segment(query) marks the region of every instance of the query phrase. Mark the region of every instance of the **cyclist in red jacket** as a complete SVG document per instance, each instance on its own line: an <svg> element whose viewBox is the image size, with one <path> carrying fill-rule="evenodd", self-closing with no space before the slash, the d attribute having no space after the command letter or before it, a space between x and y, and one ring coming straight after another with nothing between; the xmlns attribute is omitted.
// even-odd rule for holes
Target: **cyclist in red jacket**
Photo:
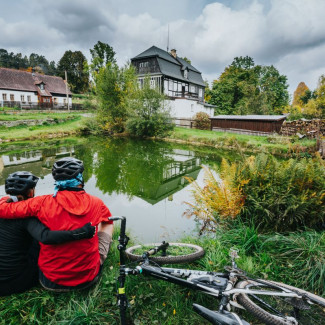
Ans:
<svg viewBox="0 0 325 325"><path fill-rule="evenodd" d="M83 188L84 184L82 175L84 168L82 161L70 157L59 160L53 164L52 173L56 185L54 195L44 195L24 201L9 204L5 203L0 204L0 218L22 218L30 216L35 216L51 230L73 230L80 227L89 222L98 227L98 231L93 238L57 245L41 245L39 258L40 282L47 289L57 291L66 291L88 287L97 281L101 270L101 265L107 255L113 231L113 223L107 219L111 216L110 211L99 198L87 194Z"/></svg>

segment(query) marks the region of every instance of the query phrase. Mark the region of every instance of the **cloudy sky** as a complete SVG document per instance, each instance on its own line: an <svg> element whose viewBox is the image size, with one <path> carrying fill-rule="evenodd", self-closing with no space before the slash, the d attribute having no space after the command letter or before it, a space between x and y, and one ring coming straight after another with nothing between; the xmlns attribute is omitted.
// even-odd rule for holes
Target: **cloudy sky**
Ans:
<svg viewBox="0 0 325 325"><path fill-rule="evenodd" d="M289 91L293 92L300 81L304 81L312 90L316 87L319 76L325 72L325 0L143 0L12 0L1 1L0 20L0 48L28 55L32 52L45 55L48 60L58 61L67 49L80 50L89 58L89 50L98 40L112 45L117 55L118 63L123 64L129 59L154 45L166 50L169 25L169 48L175 48L178 55L191 59L193 65L202 72L204 79L211 81L218 78L225 67L231 63L235 56L252 56L256 64L269 65L273 64L280 72L288 77Z"/></svg>

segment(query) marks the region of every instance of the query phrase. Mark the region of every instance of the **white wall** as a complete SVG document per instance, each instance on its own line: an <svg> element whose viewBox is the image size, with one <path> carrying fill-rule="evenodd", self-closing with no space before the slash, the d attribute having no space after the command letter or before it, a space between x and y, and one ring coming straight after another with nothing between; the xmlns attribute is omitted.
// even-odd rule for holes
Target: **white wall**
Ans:
<svg viewBox="0 0 325 325"><path fill-rule="evenodd" d="M214 117L214 109L205 107L201 102L200 104L197 100L183 99L176 99L174 100L167 100L168 103L171 109L171 116L175 118L180 118L189 119L193 118L195 114L199 112L203 112L207 113L210 117Z"/></svg>
<svg viewBox="0 0 325 325"><path fill-rule="evenodd" d="M21 95L24 95L24 98L25 102L21 104L23 105L27 105L31 103L35 105L36 104L38 103L38 97L34 92L20 91L8 90L0 89L0 107L4 107L3 100L3 95L1 94L7 94L7 100L5 101L11 101L10 98L10 94L14 95L14 99L13 101L17 102L21 102ZM57 98L57 102L56 100L58 106L62 106L64 105L64 101L66 98L66 96L54 96L53 95L52 100L54 103L54 98ZM72 99L73 98L69 97L69 104L72 105ZM31 98L31 102L28 102L27 97L28 96L32 97Z"/></svg>
<svg viewBox="0 0 325 325"><path fill-rule="evenodd" d="M61 97L57 96L53 96L52 98L53 104L54 102L55 97L57 99L56 102L58 106L62 106L64 105L64 101L66 98L66 96ZM72 99L73 98L69 97L69 104L72 105Z"/></svg>
<svg viewBox="0 0 325 325"><path fill-rule="evenodd" d="M38 98L37 95L34 94L34 92L21 91L7 90L0 89L0 106L3 106L3 94L6 94L7 96L7 100L5 101L11 101L10 99L10 95L14 95L14 100L12 101L19 102L21 101L21 95L24 95L24 99L27 105L28 103L27 96L30 96L32 104L33 103L38 102Z"/></svg>

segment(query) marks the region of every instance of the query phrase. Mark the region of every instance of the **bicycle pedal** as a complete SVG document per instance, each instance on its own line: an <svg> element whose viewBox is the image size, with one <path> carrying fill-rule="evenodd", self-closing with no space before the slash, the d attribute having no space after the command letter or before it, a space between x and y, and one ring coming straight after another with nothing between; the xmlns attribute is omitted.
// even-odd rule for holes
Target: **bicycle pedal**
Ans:
<svg viewBox="0 0 325 325"><path fill-rule="evenodd" d="M311 308L309 304L304 301L303 299L295 298L287 298L284 300L296 308L300 310L309 310Z"/></svg>

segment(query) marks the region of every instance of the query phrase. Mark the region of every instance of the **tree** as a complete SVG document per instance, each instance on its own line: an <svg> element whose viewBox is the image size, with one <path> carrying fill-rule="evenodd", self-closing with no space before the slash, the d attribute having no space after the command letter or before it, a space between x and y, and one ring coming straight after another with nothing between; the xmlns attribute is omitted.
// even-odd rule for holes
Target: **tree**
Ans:
<svg viewBox="0 0 325 325"><path fill-rule="evenodd" d="M188 63L191 64L191 60L186 57L179 57Z"/></svg>
<svg viewBox="0 0 325 325"><path fill-rule="evenodd" d="M98 41L90 51L92 58L91 62L92 68L92 70L97 70L102 67L106 66L109 63L116 63L115 54L116 54L111 46L107 44L100 41Z"/></svg>
<svg viewBox="0 0 325 325"><path fill-rule="evenodd" d="M150 77L148 76L144 79L143 88L139 88L128 98L130 111L130 116L127 121L126 126L127 129L130 134L142 137L163 136L167 135L169 131L173 129L173 125L170 120L170 112L165 100L165 97L158 88L153 88L150 84Z"/></svg>
<svg viewBox="0 0 325 325"><path fill-rule="evenodd" d="M29 66L28 58L20 53L14 54L16 53L10 52L10 53L6 50L4 49L0 49L0 66L3 67L18 69L25 69Z"/></svg>
<svg viewBox="0 0 325 325"><path fill-rule="evenodd" d="M62 78L65 78L65 71L67 71L68 78L68 82L71 90L76 93L81 93L87 91L89 87L89 73L84 70L84 66L85 62L87 62L85 57L81 51L77 51L73 52L69 50L64 53L63 57L59 60L57 69L59 74Z"/></svg>
<svg viewBox="0 0 325 325"><path fill-rule="evenodd" d="M212 86L210 103L217 106L216 114L273 114L281 112L288 104L289 98L287 81L287 77L280 74L276 68L272 66L263 66L254 64L254 60L250 57L237 57L233 60L232 64L225 68L219 79L214 81Z"/></svg>
<svg viewBox="0 0 325 325"><path fill-rule="evenodd" d="M96 89L100 105L97 114L97 119L99 124L104 131L112 133L122 133L125 129L125 124L128 114L128 108L127 97L132 95L134 91L136 82L134 67L130 63L120 69L116 63L109 63L104 67L100 68L95 81L96 83Z"/></svg>
<svg viewBox="0 0 325 325"><path fill-rule="evenodd" d="M306 93L309 89L307 86L304 82L300 82L297 87L294 93L293 98L292 106L300 106L300 107L306 104L302 99L303 98L305 98L306 94Z"/></svg>
<svg viewBox="0 0 325 325"><path fill-rule="evenodd" d="M304 106L305 105L307 104L309 100L314 99L318 98L317 97L316 91L312 91L308 89L307 89L304 94L300 98L300 100Z"/></svg>

